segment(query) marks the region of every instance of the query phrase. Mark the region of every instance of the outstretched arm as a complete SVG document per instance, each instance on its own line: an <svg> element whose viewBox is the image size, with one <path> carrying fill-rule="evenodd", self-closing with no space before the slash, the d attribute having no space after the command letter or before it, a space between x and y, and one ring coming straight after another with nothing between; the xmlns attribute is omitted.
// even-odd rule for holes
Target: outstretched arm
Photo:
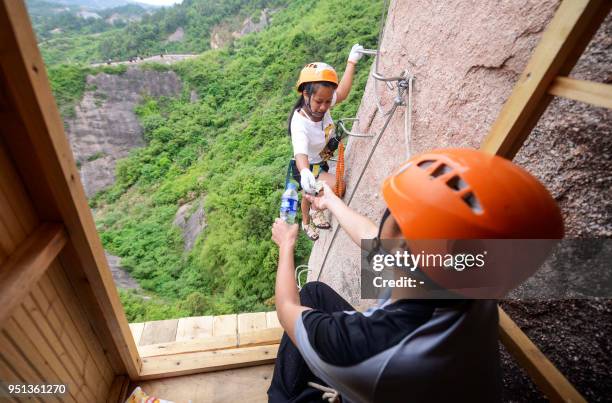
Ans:
<svg viewBox="0 0 612 403"><path fill-rule="evenodd" d="M336 104L340 103L347 98L349 94L352 87L352 83L355 72L356 65L363 55L361 52L364 47L356 43L352 48L349 55L346 68L341 80L336 91Z"/></svg>
<svg viewBox="0 0 612 403"><path fill-rule="evenodd" d="M352 87L352 83L355 72L356 63L351 62L347 62L347 66L337 89L336 90L336 94L337 98L335 103L338 104L347 98L349 94Z"/></svg>
<svg viewBox="0 0 612 403"><path fill-rule="evenodd" d="M368 218L356 212L345 204L341 199L337 197L328 185L324 183L323 185L324 191L323 195L319 197L304 195L317 209L329 209L336 218L344 231L348 233L354 243L361 247L361 240L366 239L372 239L376 237L378 232L377 226Z"/></svg>
<svg viewBox="0 0 612 403"><path fill-rule="evenodd" d="M297 287L294 276L294 249L298 231L298 227L296 224L290 225L277 217L272 229L272 238L279 248L279 258L275 289L275 302L278 318L283 328L296 346L295 333L295 323L297 319L302 312L311 308L301 306Z"/></svg>

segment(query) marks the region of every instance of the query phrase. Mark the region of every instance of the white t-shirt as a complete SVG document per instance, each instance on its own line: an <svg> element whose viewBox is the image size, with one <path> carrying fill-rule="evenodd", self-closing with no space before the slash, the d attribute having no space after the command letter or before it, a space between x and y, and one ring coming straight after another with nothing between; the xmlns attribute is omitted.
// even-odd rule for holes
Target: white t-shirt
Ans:
<svg viewBox="0 0 612 403"><path fill-rule="evenodd" d="M310 164L315 164L321 162L322 158L319 154L323 149L329 140L335 133L335 128L329 109L324 115L323 119L319 122L315 122L304 116L296 110L293 115L291 122L292 143L294 156L298 154L306 154ZM336 104L336 94L334 91L330 109Z"/></svg>

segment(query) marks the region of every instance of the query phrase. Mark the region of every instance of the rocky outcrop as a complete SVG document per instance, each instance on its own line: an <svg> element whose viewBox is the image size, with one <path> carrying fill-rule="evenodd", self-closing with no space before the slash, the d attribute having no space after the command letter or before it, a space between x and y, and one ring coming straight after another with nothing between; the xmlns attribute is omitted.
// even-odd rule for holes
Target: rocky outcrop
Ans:
<svg viewBox="0 0 612 403"><path fill-rule="evenodd" d="M184 251L189 252L193 247L198 236L206 226L204 210L202 199L190 203L186 203L178 208L173 224L181 229L184 242Z"/></svg>
<svg viewBox="0 0 612 403"><path fill-rule="evenodd" d="M210 39L210 45L211 49L217 49L229 45L232 41L250 33L259 32L267 27L270 22L270 15L275 12L275 10L263 9L257 21L255 21L253 17L249 17L237 23L231 20L225 21L212 29Z"/></svg>
<svg viewBox="0 0 612 403"><path fill-rule="evenodd" d="M245 19L242 24L242 27L239 32L235 32L233 37L237 38L254 32L258 32L266 28L269 24L269 9L263 9L260 14L259 19L257 22L251 17Z"/></svg>
<svg viewBox="0 0 612 403"><path fill-rule="evenodd" d="M87 90L79 104L75 107L76 117L66 120L66 130L75 157L80 168L81 179L88 197L109 186L114 182L115 165L117 160L126 157L132 148L144 146L143 131L133 110L142 100L144 96L177 96L181 91L182 85L177 75L173 72L161 72L130 67L126 72L120 75L113 75L102 73L87 77Z"/></svg>
<svg viewBox="0 0 612 403"><path fill-rule="evenodd" d="M168 36L170 37L167 38L167 42L180 42L183 40L184 36L184 30L182 27L178 27L175 32Z"/></svg>
<svg viewBox="0 0 612 403"><path fill-rule="evenodd" d="M105 251L105 255L110 269L112 274L113 279L117 288L122 289L132 289L139 290L140 287L136 280L130 276L127 272L121 265L120 261L120 257L112 255Z"/></svg>

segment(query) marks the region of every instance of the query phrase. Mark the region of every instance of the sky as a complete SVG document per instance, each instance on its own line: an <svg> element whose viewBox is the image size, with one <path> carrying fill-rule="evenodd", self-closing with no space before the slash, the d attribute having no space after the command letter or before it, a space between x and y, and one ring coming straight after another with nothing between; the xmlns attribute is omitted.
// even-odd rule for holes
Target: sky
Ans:
<svg viewBox="0 0 612 403"><path fill-rule="evenodd" d="M137 0L138 2L160 6L166 6L175 4L180 3L183 1L181 0Z"/></svg>

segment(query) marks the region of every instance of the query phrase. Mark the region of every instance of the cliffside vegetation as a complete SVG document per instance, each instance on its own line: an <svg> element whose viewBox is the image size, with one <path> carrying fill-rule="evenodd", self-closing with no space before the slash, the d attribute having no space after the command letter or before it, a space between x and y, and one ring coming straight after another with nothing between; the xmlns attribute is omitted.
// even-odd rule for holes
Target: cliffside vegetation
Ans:
<svg viewBox="0 0 612 403"><path fill-rule="evenodd" d="M277 216L288 161L291 155L290 141L286 134L288 112L297 98L294 83L302 66L310 61L326 61L342 72L351 46L356 42L375 49L381 8L379 1L344 0L324 1L299 0L291 2L274 16L271 26L265 31L242 38L226 49L205 51L200 57L171 66L186 84L180 99L148 99L136 109L143 126L147 146L134 152L118 164L115 185L90 200L104 247L111 253L122 257L122 263L152 298L146 300L134 293L121 292L130 322L173 317L262 310L271 308L278 251L270 239L270 225ZM194 200L203 200L207 225L190 253L184 253L180 232L172 223L179 206ZM350 98L331 112L335 119L355 114L368 76L371 58L360 62ZM306 263L312 244L301 234L296 253L296 264ZM73 88L82 76L73 71L73 83L60 82L67 79L50 69L50 75L55 88ZM69 91L58 98L60 104L71 99ZM199 100L193 101L189 95L196 90ZM201 2L185 0L195 8Z"/></svg>
<svg viewBox="0 0 612 403"><path fill-rule="evenodd" d="M98 12L103 18L80 18L67 11L50 17L32 16L37 29L39 44L45 62L49 65L66 62L77 63L105 62L110 59L115 60L126 60L131 57L148 56L164 53L200 53L210 48L210 33L214 26L229 17L239 14L244 16L257 15L264 8L278 8L286 6L287 0L184 0L183 3L170 7L165 7L153 13L139 13L137 21L119 20L108 24L109 12ZM179 40L168 40L179 27L184 31L184 37ZM132 8L121 7L114 10L128 16L135 12ZM55 27L61 27L59 32L53 34ZM37 5L39 1L30 2L30 6Z"/></svg>

